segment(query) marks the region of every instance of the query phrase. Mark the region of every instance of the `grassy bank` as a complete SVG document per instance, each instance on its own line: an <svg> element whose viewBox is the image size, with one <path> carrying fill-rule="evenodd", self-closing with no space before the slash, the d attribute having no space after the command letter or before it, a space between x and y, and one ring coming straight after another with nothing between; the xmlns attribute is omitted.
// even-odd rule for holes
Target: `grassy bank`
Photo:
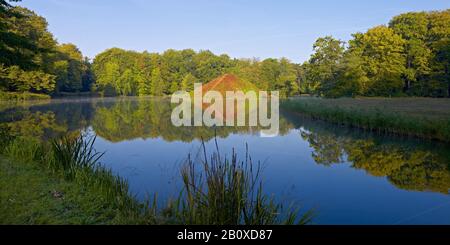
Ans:
<svg viewBox="0 0 450 245"><path fill-rule="evenodd" d="M115 175L99 163L102 154L95 151L93 147L95 138L78 137L55 140L50 143L44 143L32 138L12 137L3 128L0 132L0 183L2 187L0 191L0 224L216 224L304 224L310 221L310 213L297 218L297 209L285 209L271 198L263 194L259 175L254 175L248 162L244 163L237 160L237 156L233 154L232 159L220 158L215 152L211 157L206 155L206 148L204 159L188 160L179 175L183 178L184 188L174 201L168 201L168 206L158 208L155 202L137 200L130 191L127 181ZM212 158L212 162L205 161Z"/></svg>
<svg viewBox="0 0 450 245"><path fill-rule="evenodd" d="M450 140L450 99L416 98L353 98L331 99L309 98L301 98L297 99L291 99L283 102L283 107L288 110L304 114L316 119L320 119L343 125L360 128L382 134L390 134L439 140L449 142Z"/></svg>
<svg viewBox="0 0 450 245"><path fill-rule="evenodd" d="M56 177L40 166L30 162L18 162L2 158L0 161L0 183L2 186L0 193L0 224L110 224L133 223L137 224L142 223L139 219L134 220L127 216L115 206L108 202L92 187L86 187L77 183Z"/></svg>
<svg viewBox="0 0 450 245"><path fill-rule="evenodd" d="M16 101L35 100L46 100L51 99L50 95L44 94L33 93L27 92L6 92L0 91L0 101Z"/></svg>
<svg viewBox="0 0 450 245"><path fill-rule="evenodd" d="M5 224L150 224L157 223L155 217L145 205L137 201L130 193L126 182L98 164L97 160L100 155L94 152L90 145L94 142L80 137L72 141L68 139L50 144L41 143L34 139L21 137L10 139L3 137L1 167L1 180L2 188L0 192L2 203L0 207L0 223Z"/></svg>

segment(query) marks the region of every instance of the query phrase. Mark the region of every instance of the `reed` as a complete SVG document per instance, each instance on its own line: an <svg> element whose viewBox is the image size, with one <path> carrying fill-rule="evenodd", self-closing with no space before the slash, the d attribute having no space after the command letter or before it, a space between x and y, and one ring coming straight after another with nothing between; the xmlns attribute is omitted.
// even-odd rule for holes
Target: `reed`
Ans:
<svg viewBox="0 0 450 245"><path fill-rule="evenodd" d="M61 172L66 179L74 181L91 189L99 194L99 196L127 215L129 219L143 223L147 223L151 224L156 222L155 210L146 203L140 202L129 190L128 182L123 178L112 173L111 170L101 165L99 161L104 154L94 150L94 144L97 136L89 136L81 135L76 138L63 137L62 139L52 141L51 146L52 157L49 165L51 169ZM122 221L126 223L126 220Z"/></svg>
<svg viewBox="0 0 450 245"><path fill-rule="evenodd" d="M288 110L304 114L314 119L319 119L342 125L359 128L381 134L415 137L427 139L431 139L450 142L450 119L443 118L439 119L435 118L431 119L425 116L413 116L406 114L390 111L389 109L377 107L366 108L354 106L350 107L339 106L338 100L330 101L326 99L300 99L296 100L288 100L282 103L283 108Z"/></svg>
<svg viewBox="0 0 450 245"><path fill-rule="evenodd" d="M261 163L253 163L251 158L248 154L248 145L246 149L246 155L243 161L238 160L236 152L232 151L231 158L221 156L216 142L215 152L208 156L203 142L202 144L203 158L195 161L189 156L181 171L184 188L178 199L172 203L169 212L175 223L188 224L229 225L261 225L284 224L306 224L310 222L312 217L312 212L307 212L298 218L299 209L290 208L286 209L272 197L264 194L261 178Z"/></svg>
<svg viewBox="0 0 450 245"><path fill-rule="evenodd" d="M105 210L98 210L99 214L103 212L108 213L106 210L116 210L114 217L111 217L111 223L130 224L153 224L157 222L155 210L148 203L140 202L129 190L128 182L124 179L112 173L111 170L101 165L100 160L104 153L95 152L94 145L96 137L90 137L83 135L74 138L64 137L60 139L56 139L48 143L42 142L36 139L28 137L16 137L10 141L0 153L17 162L31 163L35 164L56 178L60 177L69 182L74 183L81 189L88 191L99 199Z"/></svg>
<svg viewBox="0 0 450 245"><path fill-rule="evenodd" d="M195 224L216 225L239 224L254 225L285 224L306 224L310 222L312 217L312 212L307 212L298 218L299 209L289 208L285 209L282 204L277 203L273 197L264 194L261 178L261 168L259 163L254 165L246 147L245 161L239 161L233 149L231 159L220 156L216 140L216 151L208 157L205 146L202 142L203 160L194 162L189 155L180 172L184 187L176 201L169 201L167 207L159 209L156 204L156 194L153 200L139 201L129 190L128 181L114 174L99 162L104 153L95 152L94 145L96 138L83 135L73 138L65 137L46 143L33 138L19 137L8 139L6 147L1 149L0 153L18 162L25 162L35 164L51 173L55 177L61 177L65 181L76 184L77 189L88 191L90 196L96 196L96 208L101 208L96 212L111 215L111 210L115 210L113 216L109 222L119 224Z"/></svg>

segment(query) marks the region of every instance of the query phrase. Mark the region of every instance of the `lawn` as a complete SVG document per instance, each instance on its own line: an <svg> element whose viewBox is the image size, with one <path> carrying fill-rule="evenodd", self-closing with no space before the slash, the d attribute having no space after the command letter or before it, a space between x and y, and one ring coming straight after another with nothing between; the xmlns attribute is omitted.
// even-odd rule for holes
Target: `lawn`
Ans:
<svg viewBox="0 0 450 245"><path fill-rule="evenodd" d="M0 224L101 224L114 223L119 213L106 203L96 193L89 190L76 183L64 180L53 176L44 169L34 163L14 162L4 158L0 158L0 183L2 187L0 190Z"/></svg>

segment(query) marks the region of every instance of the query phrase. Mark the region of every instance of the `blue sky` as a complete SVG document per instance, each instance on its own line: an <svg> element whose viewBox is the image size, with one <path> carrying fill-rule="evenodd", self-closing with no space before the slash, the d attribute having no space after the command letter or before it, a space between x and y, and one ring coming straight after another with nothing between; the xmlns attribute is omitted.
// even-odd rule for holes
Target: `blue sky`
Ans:
<svg viewBox="0 0 450 245"><path fill-rule="evenodd" d="M286 57L295 62L302 62L307 60L312 51L312 44L319 36L332 35L345 41L350 39L352 33L363 32L371 27L382 24L387 24L392 16L408 11L439 10L450 8L450 0L381 0L373 1L341 0L337 1L327 0L293 1L271 0L131 0L23 0L19 4L35 11L49 21L49 29L61 43L71 42L77 45L84 54L92 58L98 53L110 47L117 47L139 51L160 52L170 48L178 49L191 48L198 50L208 49L217 54L226 53L232 57L241 58L257 57L262 59L270 57L277 58Z"/></svg>

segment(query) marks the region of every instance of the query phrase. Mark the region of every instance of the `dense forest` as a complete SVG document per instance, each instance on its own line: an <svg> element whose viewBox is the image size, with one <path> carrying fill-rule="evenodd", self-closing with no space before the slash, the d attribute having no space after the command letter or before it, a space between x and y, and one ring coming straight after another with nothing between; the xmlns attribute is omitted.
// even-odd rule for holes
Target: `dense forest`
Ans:
<svg viewBox="0 0 450 245"><path fill-rule="evenodd" d="M450 97L450 77L449 73L450 53L450 10L429 12L414 12L402 14L393 18L387 26L382 25L370 29L366 32L353 34L353 38L347 43L329 36L320 38L314 43L311 58L302 64L295 64L285 58L277 59L234 59L224 54L217 55L207 50L196 51L189 49L179 51L170 49L162 53L137 52L114 48L108 49L97 55L91 63L74 44L59 44L54 37L47 29L48 24L44 18L25 8L12 6L5 0L0 0L0 92L25 92L57 95L66 92L93 92L104 96L129 95L148 95L161 96L179 90L192 90L194 82L205 83L225 73L232 73L264 90L279 90L282 97L309 94L328 97L357 96L415 96Z"/></svg>
<svg viewBox="0 0 450 245"><path fill-rule="evenodd" d="M93 80L92 73L89 71L90 65L87 58L84 58L78 48L73 44L59 44L54 37L47 29L48 24L45 19L32 11L21 7L14 7L5 1L1 0L0 3L0 90L14 92L26 92L52 94L64 92L89 91Z"/></svg>

